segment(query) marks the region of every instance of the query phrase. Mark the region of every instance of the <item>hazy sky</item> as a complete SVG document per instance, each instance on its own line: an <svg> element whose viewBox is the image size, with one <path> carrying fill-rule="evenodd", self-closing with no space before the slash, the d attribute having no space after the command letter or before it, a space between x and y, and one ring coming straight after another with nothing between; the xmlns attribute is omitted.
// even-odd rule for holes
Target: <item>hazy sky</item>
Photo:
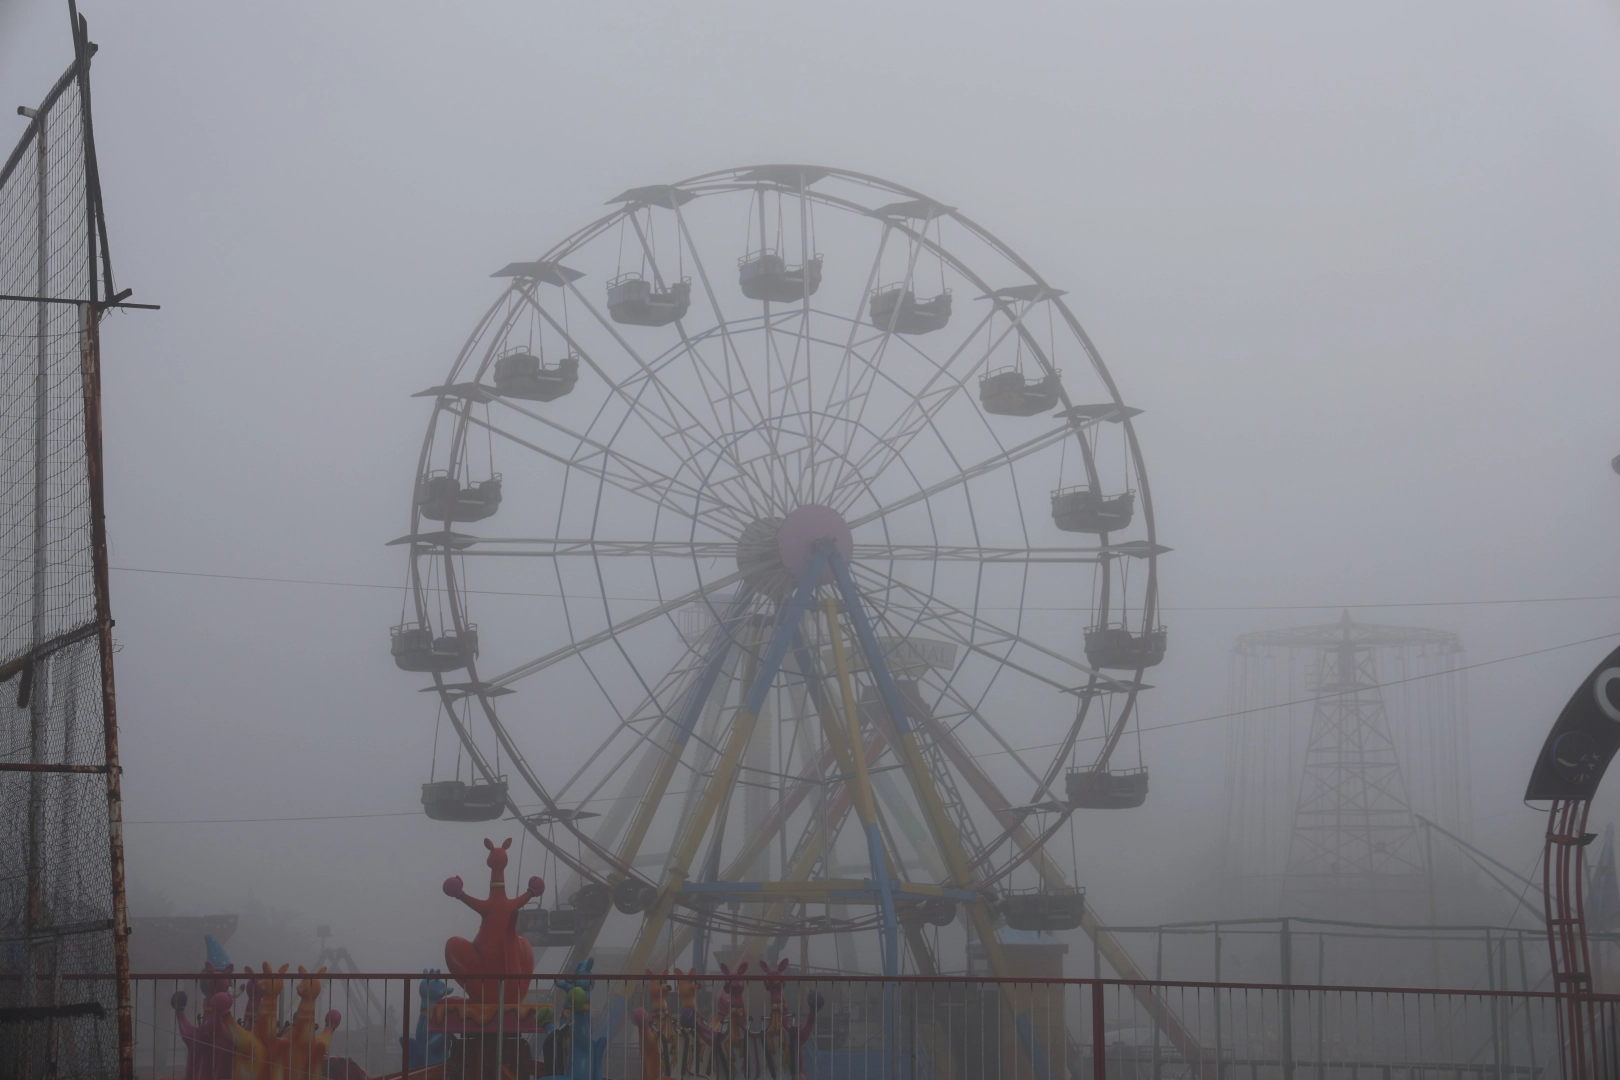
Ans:
<svg viewBox="0 0 1620 1080"><path fill-rule="evenodd" d="M249 897L331 924L365 967L429 963L466 918L437 888L447 873L482 876L478 828L436 825L413 813L431 745L432 709L386 654L399 592L149 574L163 570L397 585L403 556L381 542L404 531L427 404L408 395L439 380L496 289L491 270L542 251L626 187L766 160L822 162L888 177L963 208L1064 288L1134 406L1157 505L1171 657L1154 674L1150 724L1223 712L1235 633L1332 618L1345 603L1369 620L1455 629L1476 662L1616 632L1620 601L1403 606L1620 594L1617 392L1620 388L1620 16L1607 4L1413 3L869 3L103 4L88 0L100 158L118 279L162 312L117 315L105 330L109 514L115 568L113 580L131 884L187 913L240 909ZM1155 792L1147 807L1082 830L1082 879L1103 914L1178 915L1217 835L1225 729L1218 721L1146 736ZM1475 836L1507 862L1529 869L1543 824L1518 798L1550 719L1612 639L1471 672ZM35 102L70 58L65 13L57 2L0 0L0 143L23 131L10 106ZM393 813L398 817L221 825L140 822ZM1618 781L1601 798L1593 820L1620 818Z"/></svg>

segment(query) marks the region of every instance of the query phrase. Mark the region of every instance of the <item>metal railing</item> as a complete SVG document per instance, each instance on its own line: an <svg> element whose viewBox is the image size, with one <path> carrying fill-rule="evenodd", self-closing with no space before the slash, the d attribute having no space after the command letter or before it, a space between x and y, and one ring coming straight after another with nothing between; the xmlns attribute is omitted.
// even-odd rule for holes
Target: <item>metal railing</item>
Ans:
<svg viewBox="0 0 1620 1080"><path fill-rule="evenodd" d="M1594 1019L1594 1077L1613 1075L1620 996L1587 995L1577 999L1539 992L1071 979L852 976L811 974L639 978L537 974L520 1001L466 1006L461 985L425 974L303 975L234 973L208 988L205 975L132 976L137 1078L198 1076L186 1063L201 1053L216 1063L212 1076L230 1075L232 1064L272 1064L288 1080L362 1080L366 1077L586 1077L586 1071L615 1080L706 1077L717 1080L1348 1080L1563 1078L1558 1042L1558 1007L1579 1007Z"/></svg>

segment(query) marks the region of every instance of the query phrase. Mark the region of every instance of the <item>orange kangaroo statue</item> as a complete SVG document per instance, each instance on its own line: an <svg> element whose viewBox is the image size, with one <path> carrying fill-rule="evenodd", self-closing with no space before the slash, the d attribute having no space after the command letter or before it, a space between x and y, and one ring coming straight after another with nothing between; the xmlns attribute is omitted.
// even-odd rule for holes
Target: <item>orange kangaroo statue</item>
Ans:
<svg viewBox="0 0 1620 1080"><path fill-rule="evenodd" d="M297 970L301 978L296 987L296 994L300 1000L287 1035L288 1080L322 1080L325 1075L325 1062L332 1038L341 1020L341 1014L336 1009L326 1012L324 1028L317 1030L315 1023L315 1009L323 985L318 978L312 977L301 964ZM318 976L327 972L324 966L313 974Z"/></svg>
<svg viewBox="0 0 1620 1080"><path fill-rule="evenodd" d="M667 968L660 977L654 989L660 1004L653 1014L658 1027L661 1055L662 1077L672 1079L675 1073L677 1038L674 1009L676 1002L675 991L667 981L669 973Z"/></svg>
<svg viewBox="0 0 1620 1080"><path fill-rule="evenodd" d="M456 875L443 882L444 894L460 900L482 917L480 927L472 942L456 936L447 940L445 947L446 967L466 991L471 1003L516 1005L522 1001L530 984L534 963L532 944L516 933L517 912L531 899L542 895L546 884L538 875L529 879L528 890L514 898L506 895L504 878L511 838L497 848L487 837L483 842L490 853L485 863L491 870L488 898L480 899L466 895L462 879ZM513 976L504 979L471 977L480 975Z"/></svg>
<svg viewBox="0 0 1620 1080"><path fill-rule="evenodd" d="M284 974L289 967L285 963L275 973L265 961L262 966L263 978L251 979L247 990L251 1015L251 1027L233 1021L229 1026L233 1054L231 1080L285 1080L287 1053L287 1041L281 1037L278 1028L277 1004L285 980L267 976Z"/></svg>
<svg viewBox="0 0 1620 1080"><path fill-rule="evenodd" d="M655 1026L647 1010L639 1006L631 1013L631 1018L638 1031L639 1037L641 1065L640 1080L659 1080L660 1051Z"/></svg>
<svg viewBox="0 0 1620 1080"><path fill-rule="evenodd" d="M695 966L684 973L677 967L673 969L679 1004L678 1020L679 1076L684 1080L695 1073L701 1076L707 1074L707 1055L704 1051L708 1026L702 1024L698 1015L697 1004L698 983L694 977L697 970Z"/></svg>

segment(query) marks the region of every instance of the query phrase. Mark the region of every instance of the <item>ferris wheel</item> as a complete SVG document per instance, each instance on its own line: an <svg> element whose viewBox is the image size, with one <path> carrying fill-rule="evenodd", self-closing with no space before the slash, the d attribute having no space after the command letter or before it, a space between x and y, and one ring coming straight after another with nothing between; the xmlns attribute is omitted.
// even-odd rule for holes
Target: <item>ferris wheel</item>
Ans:
<svg viewBox="0 0 1620 1080"><path fill-rule="evenodd" d="M1001 970L995 925L1055 930L1080 924L1082 895L1046 847L1076 812L1141 805L1148 774L1127 734L1166 642L1156 600L1157 535L1133 415L1062 293L974 220L924 194L868 175L808 165L766 165L623 191L606 214L534 259L495 272L503 286L438 387L413 481L406 606L391 638L397 666L431 675L445 737L422 798L429 817L472 822L512 815L571 877L556 906L524 920L531 939L586 955L604 934L630 938L626 971L668 964L689 949L700 966L714 934L727 932L758 955L792 937L877 930L884 973L933 966L925 928L962 921Z"/></svg>

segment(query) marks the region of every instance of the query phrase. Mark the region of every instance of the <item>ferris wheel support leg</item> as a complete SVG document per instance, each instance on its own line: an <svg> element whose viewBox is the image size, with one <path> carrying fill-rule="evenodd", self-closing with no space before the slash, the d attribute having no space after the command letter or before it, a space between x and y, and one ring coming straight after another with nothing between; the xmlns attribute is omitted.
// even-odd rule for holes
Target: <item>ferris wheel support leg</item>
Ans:
<svg viewBox="0 0 1620 1080"><path fill-rule="evenodd" d="M877 820L860 728L860 720L838 618L838 600L829 596L824 602L823 609L834 659L847 727L845 745L855 781L853 791L854 804L866 837L872 879L877 888L882 919L883 972L887 975L899 974L898 933L887 855ZM829 732L837 724L828 724Z"/></svg>
<svg viewBox="0 0 1620 1080"><path fill-rule="evenodd" d="M616 855L621 866L632 865L661 805L670 781L701 716L712 698L734 643L733 627L751 599L751 591L745 587L739 590L719 627L713 650L690 693L678 722L669 732L661 755L638 803ZM590 922L583 937L571 948L564 970L570 970L588 957L607 918L605 911ZM609 875L609 887L616 886L626 876L616 871Z"/></svg>
<svg viewBox="0 0 1620 1080"><path fill-rule="evenodd" d="M693 860L724 796L729 791L767 695L795 637L798 625L812 602L814 590L828 561L824 553L814 553L792 598L779 619L770 642L750 680L747 694L735 715L730 732L709 781L670 858L664 885L654 905L649 909L625 964L626 973L643 969L654 950L690 872ZM631 984L621 984L615 997L626 998Z"/></svg>
<svg viewBox="0 0 1620 1080"><path fill-rule="evenodd" d="M922 808L936 846L943 855L955 887L975 889L974 878L957 833L953 830L942 800L923 759L914 729L907 715L860 596L846 564L830 544L822 543L870 672L889 717L904 771ZM1012 975L996 935L989 907L982 896L968 906L969 915L993 971L1003 979Z"/></svg>

